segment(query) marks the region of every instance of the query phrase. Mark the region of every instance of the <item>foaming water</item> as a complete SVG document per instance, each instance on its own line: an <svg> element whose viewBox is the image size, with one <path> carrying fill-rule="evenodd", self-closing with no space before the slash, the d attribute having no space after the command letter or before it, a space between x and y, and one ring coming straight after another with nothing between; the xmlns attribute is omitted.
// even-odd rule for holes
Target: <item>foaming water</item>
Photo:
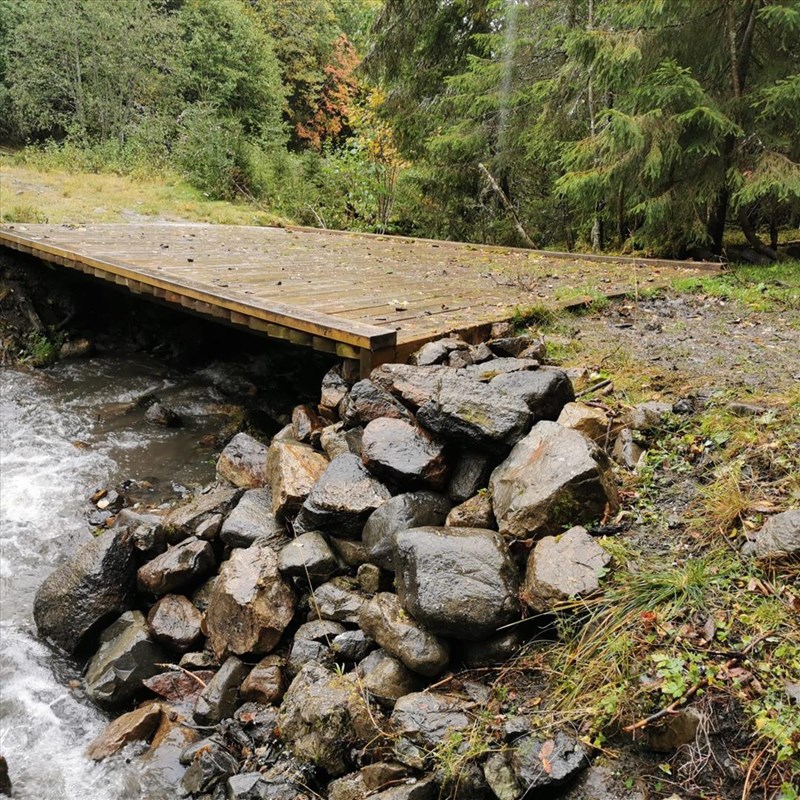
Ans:
<svg viewBox="0 0 800 800"><path fill-rule="evenodd" d="M196 440L212 426L208 415L187 419L183 430L166 430L147 425L141 411L131 411L130 402L150 391L169 398L170 405L184 413L207 409L214 399L201 385L180 385L156 363L98 360L61 365L42 373L0 371L0 681L0 751L8 761L15 799L33 800L153 800L170 795L121 757L99 765L84 758L85 748L109 720L79 691L79 666L37 639L32 614L33 597L43 578L92 535L86 521L87 497L95 487L112 484L125 478L148 479L157 483L190 485L210 481L214 472L207 452L199 459Z"/></svg>

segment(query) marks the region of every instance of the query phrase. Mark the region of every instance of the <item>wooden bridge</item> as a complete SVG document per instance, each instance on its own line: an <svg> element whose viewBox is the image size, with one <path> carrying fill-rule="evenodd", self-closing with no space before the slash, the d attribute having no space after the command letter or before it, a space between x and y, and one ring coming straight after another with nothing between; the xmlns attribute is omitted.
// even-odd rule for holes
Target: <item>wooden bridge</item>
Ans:
<svg viewBox="0 0 800 800"><path fill-rule="evenodd" d="M643 287L674 278L719 268L712 264L588 256L405 238L294 228L272 228L174 223L61 225L15 223L0 226L0 246L18 250L201 315L346 358L359 359L363 375L375 364L406 358L423 343L449 333L459 333L469 340L485 335L492 323L510 319L516 310L542 304L555 308L585 303L595 297L636 293Z"/></svg>

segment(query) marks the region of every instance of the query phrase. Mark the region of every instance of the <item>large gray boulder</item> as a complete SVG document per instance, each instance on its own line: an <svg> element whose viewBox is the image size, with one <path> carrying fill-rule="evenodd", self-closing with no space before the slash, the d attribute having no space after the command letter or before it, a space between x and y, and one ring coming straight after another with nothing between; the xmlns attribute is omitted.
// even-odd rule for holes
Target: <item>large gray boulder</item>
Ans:
<svg viewBox="0 0 800 800"><path fill-rule="evenodd" d="M528 371L506 372L493 378L490 385L516 397L526 403L536 422L543 420L556 420L565 405L576 398L571 381L565 371L551 367L544 367L538 370Z"/></svg>
<svg viewBox="0 0 800 800"><path fill-rule="evenodd" d="M359 627L391 655L397 658L411 670L426 677L433 677L441 672L449 661L450 651L449 644L422 627L405 612L397 595L389 593L379 593L362 606L359 616Z"/></svg>
<svg viewBox="0 0 800 800"><path fill-rule="evenodd" d="M266 485L268 480L267 463L267 446L247 434L242 432L236 434L225 447L219 457L216 468L218 475L239 488L256 488Z"/></svg>
<svg viewBox="0 0 800 800"><path fill-rule="evenodd" d="M267 544L277 551L290 540L285 526L272 511L272 493L269 487L247 490L241 497L222 525L219 534L222 541L232 547L248 547L257 540Z"/></svg>
<svg viewBox="0 0 800 800"><path fill-rule="evenodd" d="M794 509L776 515L769 518L756 535L755 546L756 555L760 558L769 559L777 559L800 556L800 509Z"/></svg>
<svg viewBox="0 0 800 800"><path fill-rule="evenodd" d="M501 536L493 531L467 528L445 528L427 527L403 531L396 534L394 555L397 592L403 607L426 628L434 634L464 640L477 640L494 634L498 628L519 617L520 609L518 598L519 578L516 567Z"/></svg>
<svg viewBox="0 0 800 800"><path fill-rule="evenodd" d="M505 453L525 435L532 421L532 415L527 405L517 397L493 386L460 376L442 378L436 395L420 406L417 416L419 423L449 441L457 442L472 448L494 453Z"/></svg>
<svg viewBox="0 0 800 800"><path fill-rule="evenodd" d="M369 472L357 456L347 453L334 458L312 489L294 522L295 532L300 533L316 530L334 532L339 535L358 535L369 515L391 497L389 490Z"/></svg>
<svg viewBox="0 0 800 800"><path fill-rule="evenodd" d="M384 417L409 420L413 420L413 416L407 408L384 389L380 388L367 378L356 383L340 405L339 412L345 427L353 427L361 425L366 425L373 420Z"/></svg>
<svg viewBox="0 0 800 800"><path fill-rule="evenodd" d="M214 550L209 542L190 537L142 566L137 572L137 582L140 591L159 596L184 589L196 585L213 571L215 564Z"/></svg>
<svg viewBox="0 0 800 800"><path fill-rule="evenodd" d="M538 369L539 364L537 360L511 357L501 357L468 366L465 370L466 375L471 378L483 382L489 382L499 375Z"/></svg>
<svg viewBox="0 0 800 800"><path fill-rule="evenodd" d="M272 512L280 517L298 510L313 487L328 466L328 459L309 446L292 441L273 440L269 449L267 466L272 495Z"/></svg>
<svg viewBox="0 0 800 800"><path fill-rule="evenodd" d="M322 768L332 777L344 775L353 767L352 751L363 746L379 733L373 721L375 712L371 712L353 675L341 675L333 673L316 663L308 663L300 671L285 694L278 717L281 738L298 759L309 761Z"/></svg>
<svg viewBox="0 0 800 800"><path fill-rule="evenodd" d="M435 439L426 431L404 420L385 418L380 418L369 423L365 428L362 443L362 460L370 471L384 481L398 487L411 488L426 486L441 488L446 482L448 469L444 443Z"/></svg>
<svg viewBox="0 0 800 800"><path fill-rule="evenodd" d="M397 495L389 500L370 515L362 531L362 540L368 549L370 561L389 571L394 569L394 536L399 530L428 526L439 526L443 524L451 508L451 502L442 495L427 491L421 491Z"/></svg>
<svg viewBox="0 0 800 800"><path fill-rule="evenodd" d="M283 632L293 618L296 602L295 594L278 570L277 554L266 545L255 544L245 549L236 549L222 566L211 594L203 625L211 648L219 660L228 655L266 654L276 646Z"/></svg>
<svg viewBox="0 0 800 800"><path fill-rule="evenodd" d="M576 526L558 537L547 536L538 541L528 558L524 587L526 603L535 611L550 611L559 603L572 598L577 599L589 597L599 591L600 579L610 561L610 556L589 534L584 527Z"/></svg>
<svg viewBox="0 0 800 800"><path fill-rule="evenodd" d="M618 497L608 456L592 442L578 432L549 421L542 421L514 448L506 460L493 471L490 481L493 506L500 532L505 535L520 539L556 533L565 526L585 523L602 516L608 506L612 511L618 507Z"/></svg>
<svg viewBox="0 0 800 800"><path fill-rule="evenodd" d="M543 792L569 783L577 778L590 764L587 748L578 741L559 731L552 739L543 740L530 736L524 736L508 749L492 754L483 766L487 782L498 800L532 800Z"/></svg>
<svg viewBox="0 0 800 800"><path fill-rule="evenodd" d="M150 637L144 616L138 611L127 611L101 634L99 648L89 663L85 677L86 693L96 702L105 706L118 706L129 700L142 690L142 681L161 671L160 663L170 660L165 653Z"/></svg>
<svg viewBox="0 0 800 800"><path fill-rule="evenodd" d="M34 601L34 617L40 636L50 639L69 653L74 653L85 637L114 617L132 607L135 596L135 568L132 538L126 529L108 531L82 546L76 555L62 564L48 576L37 591Z"/></svg>

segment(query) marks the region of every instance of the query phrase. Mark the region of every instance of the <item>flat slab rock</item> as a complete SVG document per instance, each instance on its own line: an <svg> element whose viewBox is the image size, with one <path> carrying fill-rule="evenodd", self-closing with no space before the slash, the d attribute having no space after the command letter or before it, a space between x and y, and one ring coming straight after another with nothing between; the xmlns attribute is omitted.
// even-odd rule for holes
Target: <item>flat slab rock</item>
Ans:
<svg viewBox="0 0 800 800"><path fill-rule="evenodd" d="M196 494L187 502L182 504L171 510L164 521L164 527L169 533L170 541L174 543L195 533L198 526L213 515L219 514L226 515L241 494L241 490L224 485L211 486Z"/></svg>
<svg viewBox="0 0 800 800"><path fill-rule="evenodd" d="M608 506L613 512L618 506L618 496L609 459L595 444L578 432L549 421L542 421L514 448L506 460L493 471L490 481L493 506L500 532L507 536L522 539L556 533L566 525L581 524L602 516Z"/></svg>
<svg viewBox="0 0 800 800"><path fill-rule="evenodd" d="M576 526L558 537L545 537L539 541L529 555L525 577L524 590L526 603L533 609L539 611L551 610L560 602L573 598L583 598L593 595L599 590L600 578L611 559L611 555L599 545L583 527Z"/></svg>
<svg viewBox="0 0 800 800"><path fill-rule="evenodd" d="M398 532L395 539L394 558L398 596L404 608L426 628L434 634L464 640L477 640L494 634L499 627L519 617L519 575L506 545L499 533L488 530L452 527L448 528L425 527Z"/></svg>
<svg viewBox="0 0 800 800"><path fill-rule="evenodd" d="M397 701L390 719L390 723L394 732L418 745L428 749L434 748L455 733L463 732L472 726L474 719L468 712L468 702L455 697L434 692L420 692L406 695Z"/></svg>
<svg viewBox="0 0 800 800"><path fill-rule="evenodd" d="M376 385L370 379L364 379L355 384L340 405L339 412L345 427L352 427L360 425L366 425L377 418L391 418L413 420L413 416L409 410L386 390Z"/></svg>
<svg viewBox="0 0 800 800"><path fill-rule="evenodd" d="M156 701L150 703L118 717L105 727L101 733L91 742L86 751L86 755L93 760L99 761L112 755L120 750L126 745L134 741L149 741L152 737L162 718L162 705Z"/></svg>
<svg viewBox="0 0 800 800"><path fill-rule="evenodd" d="M416 409L432 398L437 393L441 379L446 376L453 376L457 374L456 370L446 366L418 366L403 364L386 364L373 369L370 378L374 384L399 398L412 409Z"/></svg>
<svg viewBox="0 0 800 800"><path fill-rule="evenodd" d="M352 453L345 453L332 460L307 497L294 523L296 534L314 530L331 531L339 535L344 534L359 535L369 515L391 497L389 490L369 472L360 459Z"/></svg>

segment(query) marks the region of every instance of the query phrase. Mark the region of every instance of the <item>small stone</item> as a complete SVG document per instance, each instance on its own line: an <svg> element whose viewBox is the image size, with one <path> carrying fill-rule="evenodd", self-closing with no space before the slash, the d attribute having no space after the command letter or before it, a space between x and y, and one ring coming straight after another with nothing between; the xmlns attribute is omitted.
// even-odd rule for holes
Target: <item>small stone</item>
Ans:
<svg viewBox="0 0 800 800"><path fill-rule="evenodd" d="M370 560L369 552L365 544L360 540L345 539L334 536L329 536L328 540L331 548L338 560L348 567L356 568Z"/></svg>
<svg viewBox="0 0 800 800"><path fill-rule="evenodd" d="M314 445L319 444L321 432L324 427L324 423L317 413L308 405L299 405L294 408L292 414L292 432L295 439L299 442Z"/></svg>
<svg viewBox="0 0 800 800"><path fill-rule="evenodd" d="M182 418L175 411L159 402L155 402L146 409L145 418L148 422L164 427L171 427L169 428L180 427L183 423Z"/></svg>
<svg viewBox="0 0 800 800"><path fill-rule="evenodd" d="M393 657L383 649L378 649L369 654L358 664L357 673L364 687L374 699L382 705L391 708L398 699L421 688L422 679L410 670L398 659Z"/></svg>
<svg viewBox="0 0 800 800"><path fill-rule="evenodd" d="M100 647L90 661L85 676L87 694L96 702L105 706L121 705L135 696L142 688L142 681L158 673L161 663L168 660L163 650L150 638L144 616L139 611L129 611L120 616L118 620L102 632L100 639Z"/></svg>
<svg viewBox="0 0 800 800"><path fill-rule="evenodd" d="M599 591L600 579L612 557L588 534L585 528L576 526L558 537L549 536L539 540L529 555L524 585L525 601L535 611L551 611L560 603L570 599L587 598Z"/></svg>
<svg viewBox="0 0 800 800"><path fill-rule="evenodd" d="M493 637L476 641L464 642L460 643L459 654L465 666L470 669L488 667L506 663L519 649L523 643L523 638L517 630L511 629Z"/></svg>
<svg viewBox="0 0 800 800"><path fill-rule="evenodd" d="M652 401L640 404L635 407L629 416L628 423L629 427L638 431L648 431L662 427L666 416L672 412L672 404L668 403Z"/></svg>
<svg viewBox="0 0 800 800"><path fill-rule="evenodd" d="M756 534L755 545L756 556L763 559L780 559L800 556L800 509L792 509L770 517Z"/></svg>
<svg viewBox="0 0 800 800"><path fill-rule="evenodd" d="M268 705L279 703L284 691L283 664L283 659L274 655L269 655L256 664L242 684L240 690L240 696L242 700Z"/></svg>
<svg viewBox="0 0 800 800"><path fill-rule="evenodd" d="M59 359L63 360L78 359L90 356L94 349L94 344L88 339L84 338L80 338L71 341L67 341L62 344L59 350ZM0 789L1 794L3 789Z"/></svg>
<svg viewBox="0 0 800 800"><path fill-rule="evenodd" d="M195 531L195 535L199 539L207 541L211 541L217 538L224 519L221 514L216 513L211 515L206 519L199 523Z"/></svg>
<svg viewBox="0 0 800 800"><path fill-rule="evenodd" d="M686 744L694 742L701 719L699 713L691 708L686 708L670 716L664 724L647 730L645 741L647 748L656 752L671 752Z"/></svg>
<svg viewBox="0 0 800 800"><path fill-rule="evenodd" d="M519 358L526 350L536 354L531 357L539 359L545 355L545 346L543 341L527 334L525 335L500 337L492 339L487 343L489 347L496 355Z"/></svg>
<svg viewBox="0 0 800 800"><path fill-rule="evenodd" d="M286 667L290 678L294 678L299 673L303 666L309 663L314 663L328 667L332 666L334 662L334 654L329 646L321 642L295 637L287 661Z"/></svg>
<svg viewBox="0 0 800 800"><path fill-rule="evenodd" d="M196 584L213 570L215 565L214 553L210 543L190 537L144 565L138 570L137 579L139 590L158 596L190 587Z"/></svg>
<svg viewBox="0 0 800 800"><path fill-rule="evenodd" d="M329 370L322 379L320 405L329 411L337 409L349 390L349 385L342 373L341 365L336 365Z"/></svg>
<svg viewBox="0 0 800 800"><path fill-rule="evenodd" d="M171 670L166 672L162 672L144 680L143 685L156 695L175 705L172 706L194 703L206 684L214 677L216 670L196 670L192 672L181 670Z"/></svg>
<svg viewBox="0 0 800 800"><path fill-rule="evenodd" d="M628 428L623 428L617 436L612 452L612 456L616 462L627 469L632 470L637 469L641 464L646 450L635 441L632 431Z"/></svg>
<svg viewBox="0 0 800 800"><path fill-rule="evenodd" d="M357 580L360 588L367 594L375 594L380 590L381 582L381 573L380 568L373 564L363 564L358 568L357 575Z"/></svg>
<svg viewBox="0 0 800 800"><path fill-rule="evenodd" d="M476 495L450 510L445 522L445 526L450 527L491 529L496 528L496 522L492 508L491 499L488 493L484 492Z"/></svg>
<svg viewBox="0 0 800 800"><path fill-rule="evenodd" d="M366 657L370 651L374 649L377 645L362 631L358 629L351 631L345 631L334 637L331 643L331 648L337 660L343 660L349 662L356 662L360 661Z"/></svg>
<svg viewBox="0 0 800 800"><path fill-rule="evenodd" d="M223 450L219 457L216 468L218 476L241 488L257 488L266 485L268 481L267 460L267 446L245 433L237 433Z"/></svg>
<svg viewBox="0 0 800 800"><path fill-rule="evenodd" d="M499 627L519 618L520 608L518 600L519 578L516 567L505 543L498 533L480 529L427 527L401 531L396 535L394 556L398 596L404 608L422 625L434 634L464 640L477 640L494 634ZM379 637L373 637L383 646L391 650Z"/></svg>
<svg viewBox="0 0 800 800"><path fill-rule="evenodd" d="M366 425L373 420L384 417L409 420L413 420L413 416L409 410L390 394L377 386L367 378L356 383L340 405L339 410L340 416L346 428Z"/></svg>
<svg viewBox="0 0 800 800"><path fill-rule="evenodd" d="M395 733L428 750L432 750L455 734L463 733L473 726L473 716L467 712L468 703L456 697L428 691L408 694L398 699L390 718L390 723Z"/></svg>
<svg viewBox="0 0 800 800"><path fill-rule="evenodd" d="M232 716L239 702L239 688L247 676L250 668L234 656L229 656L199 696L195 705L194 718L197 723L202 725L215 724L226 718Z"/></svg>
<svg viewBox="0 0 800 800"><path fill-rule="evenodd" d="M186 652L202 638L201 626L202 616L201 612L184 596L168 594L160 598L150 610L147 617L147 622L150 633L154 640L172 650L179 652Z"/></svg>
<svg viewBox="0 0 800 800"><path fill-rule="evenodd" d="M149 741L161 721L162 709L160 703L150 703L132 711L124 714L114 720L91 742L86 751L87 757L95 761L99 761L112 755L120 750L129 743L135 741Z"/></svg>
<svg viewBox="0 0 800 800"><path fill-rule="evenodd" d="M403 420L382 418L370 422L364 430L362 454L362 461L373 474L393 485L405 488L428 486L439 489L445 485L448 469L443 443L437 440L425 431Z"/></svg>
<svg viewBox="0 0 800 800"><path fill-rule="evenodd" d="M456 462L448 487L448 495L456 503L462 503L477 494L479 490L487 486L491 470L491 461L486 455L473 452L464 452Z"/></svg>
<svg viewBox="0 0 800 800"><path fill-rule="evenodd" d="M467 343L462 340L450 337L427 343L409 357L409 363L418 366L427 366L443 363L453 351L469 349Z"/></svg>
<svg viewBox="0 0 800 800"><path fill-rule="evenodd" d="M318 587L314 592L312 605L315 615L318 614L321 619L350 624L358 624L361 608L367 599L352 589L343 581L336 579Z"/></svg>
<svg viewBox="0 0 800 800"><path fill-rule="evenodd" d="M391 497L389 490L379 481L371 475L358 457L352 454L343 454L332 460L307 497L294 523L295 533L301 533L314 530L335 532L339 535L359 535L368 516Z"/></svg>
<svg viewBox="0 0 800 800"><path fill-rule="evenodd" d="M605 412L598 408L575 402L566 403L559 416L557 422L564 427L571 428L580 432L592 440L601 447L605 447L610 435L610 422Z"/></svg>
<svg viewBox="0 0 800 800"><path fill-rule="evenodd" d="M401 530L431 525L438 526L443 524L452 505L448 499L442 495L431 492L413 492L398 495L390 499L370 515L362 531L362 540L368 552L368 560L384 569L394 571L393 549L395 534Z"/></svg>
<svg viewBox="0 0 800 800"><path fill-rule="evenodd" d="M176 544L190 536L196 533L197 528L204 522L213 517L227 515L241 495L241 490L227 486L211 486L195 494L188 502L182 503L168 513L164 521L163 526L167 533L168 539L171 544Z"/></svg>
<svg viewBox="0 0 800 800"><path fill-rule="evenodd" d="M448 644L420 626L405 612L397 596L389 593L379 593L363 605L357 621L361 629L390 654L396 657L411 670L427 677L433 677L441 672L449 661L450 651Z"/></svg>
<svg viewBox="0 0 800 800"><path fill-rule="evenodd" d="M290 747L296 758L313 762L334 778L345 774L353 767L353 752L374 738L378 732L373 721L375 712L371 712L353 676L333 674L319 664L309 663L303 667L286 692L279 713L280 738Z"/></svg>
<svg viewBox="0 0 800 800"><path fill-rule="evenodd" d="M285 575L307 581L315 585L328 581L338 568L335 557L324 537L319 532L313 531L300 535L281 549L278 558L278 565L281 572Z"/></svg>
<svg viewBox="0 0 800 800"><path fill-rule="evenodd" d="M511 357L502 357L469 367L464 371L469 378L482 382L487 383L499 375L537 369L539 365L537 361L530 359L523 359Z"/></svg>
<svg viewBox="0 0 800 800"><path fill-rule="evenodd" d="M494 511L501 534L521 539L557 532L562 526L579 524L603 516L607 509L614 511L618 506L618 496L608 457L593 443L577 432L549 421L541 421L514 449L509 456L492 474L490 481Z"/></svg>
<svg viewBox="0 0 800 800"><path fill-rule="evenodd" d="M272 510L272 490L268 487L245 491L236 505L230 513L221 528L220 537L225 544L231 547L248 547L256 541L269 546L277 551L290 541L285 524L279 520Z"/></svg>
<svg viewBox="0 0 800 800"><path fill-rule="evenodd" d="M272 512L280 517L293 512L300 508L311 490L328 467L327 459L308 445L283 441L273 441L269 449L267 472L270 480L272 495Z"/></svg>
<svg viewBox="0 0 800 800"><path fill-rule="evenodd" d="M294 616L296 599L293 591L280 574L276 554L269 547L255 544L247 549L235 549L223 564L213 590L203 624L211 648L219 659L227 655L265 654L275 647Z"/></svg>
<svg viewBox="0 0 800 800"><path fill-rule="evenodd" d="M219 660L209 651L206 650L202 651L185 653L181 658L178 665L190 670L203 670L210 669L214 670L220 667Z"/></svg>

